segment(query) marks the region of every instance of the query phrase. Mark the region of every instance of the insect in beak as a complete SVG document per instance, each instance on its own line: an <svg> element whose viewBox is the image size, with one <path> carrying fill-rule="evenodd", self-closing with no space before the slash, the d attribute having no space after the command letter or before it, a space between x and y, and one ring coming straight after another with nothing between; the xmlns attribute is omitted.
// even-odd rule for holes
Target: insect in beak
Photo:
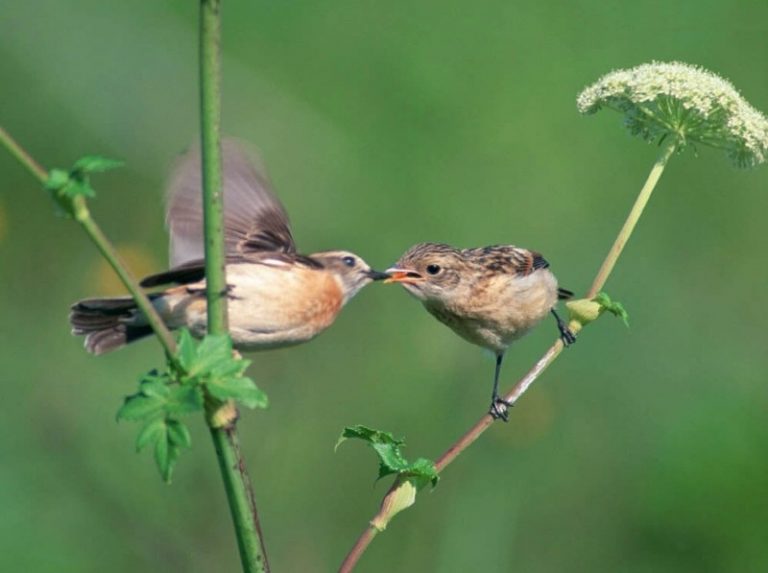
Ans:
<svg viewBox="0 0 768 573"><path fill-rule="evenodd" d="M387 284L396 282L401 283L411 284L419 282L423 280L423 278L419 273L405 269L394 268L387 269L386 273L390 275L384 282Z"/></svg>

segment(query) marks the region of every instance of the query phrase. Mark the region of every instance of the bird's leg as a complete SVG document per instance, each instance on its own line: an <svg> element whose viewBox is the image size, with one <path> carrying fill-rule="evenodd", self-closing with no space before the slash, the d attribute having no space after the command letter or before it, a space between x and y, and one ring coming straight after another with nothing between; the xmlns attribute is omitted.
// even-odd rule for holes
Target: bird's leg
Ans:
<svg viewBox="0 0 768 573"><path fill-rule="evenodd" d="M553 308L551 311L557 323L558 329L560 333L560 337L564 345L564 346L568 346L576 342L576 337L574 333L569 329L565 323Z"/></svg>
<svg viewBox="0 0 768 573"><path fill-rule="evenodd" d="M498 393L498 385L502 361L503 359L503 354L497 354L491 406L490 405L489 413L493 419L501 419L506 423L508 420L508 409L512 404L500 397Z"/></svg>

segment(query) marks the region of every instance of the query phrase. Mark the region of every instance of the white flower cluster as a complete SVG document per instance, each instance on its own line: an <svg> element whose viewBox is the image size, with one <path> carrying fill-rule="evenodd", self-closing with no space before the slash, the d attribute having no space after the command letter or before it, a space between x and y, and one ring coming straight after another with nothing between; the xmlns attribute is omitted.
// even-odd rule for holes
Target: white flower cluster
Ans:
<svg viewBox="0 0 768 573"><path fill-rule="evenodd" d="M752 107L729 82L709 71L679 62L665 63L654 62L629 69L611 72L581 92L576 100L580 113L591 114L605 107L624 113L626 123L631 132L649 141L668 136L674 136L681 147L690 142L697 142L726 150L730 158L739 166L755 166L765 161L768 154L768 121L764 115Z"/></svg>

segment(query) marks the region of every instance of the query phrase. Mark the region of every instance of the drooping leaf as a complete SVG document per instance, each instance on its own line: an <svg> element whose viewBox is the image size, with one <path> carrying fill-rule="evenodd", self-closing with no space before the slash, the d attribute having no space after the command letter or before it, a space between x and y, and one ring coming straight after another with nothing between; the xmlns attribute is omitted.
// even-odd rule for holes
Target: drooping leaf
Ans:
<svg viewBox="0 0 768 573"><path fill-rule="evenodd" d="M170 454L170 445L168 439L168 433L166 424L163 423L162 428L155 443L154 455L156 464L164 480L169 484L172 473L173 458Z"/></svg>
<svg viewBox="0 0 768 573"><path fill-rule="evenodd" d="M164 418L158 417L147 422L137 436L136 445L137 451L141 451L146 446L150 444L154 444L157 440L164 436L165 430L165 422Z"/></svg>
<svg viewBox="0 0 768 573"><path fill-rule="evenodd" d="M169 419L167 422L167 426L168 438L171 443L178 448L187 448L191 446L191 437L188 429L185 424L178 420L174 419Z"/></svg>

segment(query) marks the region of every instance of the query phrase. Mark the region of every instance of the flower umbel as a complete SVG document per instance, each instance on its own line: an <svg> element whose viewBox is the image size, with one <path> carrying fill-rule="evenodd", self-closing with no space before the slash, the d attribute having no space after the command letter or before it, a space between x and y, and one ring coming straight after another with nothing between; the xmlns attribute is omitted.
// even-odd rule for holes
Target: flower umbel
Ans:
<svg viewBox="0 0 768 573"><path fill-rule="evenodd" d="M592 114L604 107L624 112L626 124L631 133L651 141L673 136L681 150L686 144L696 142L725 150L732 161L739 167L752 167L764 162L768 153L768 119L749 104L729 82L709 71L679 62L665 63L654 62L628 69L611 72L581 92L576 100L580 113Z"/></svg>

